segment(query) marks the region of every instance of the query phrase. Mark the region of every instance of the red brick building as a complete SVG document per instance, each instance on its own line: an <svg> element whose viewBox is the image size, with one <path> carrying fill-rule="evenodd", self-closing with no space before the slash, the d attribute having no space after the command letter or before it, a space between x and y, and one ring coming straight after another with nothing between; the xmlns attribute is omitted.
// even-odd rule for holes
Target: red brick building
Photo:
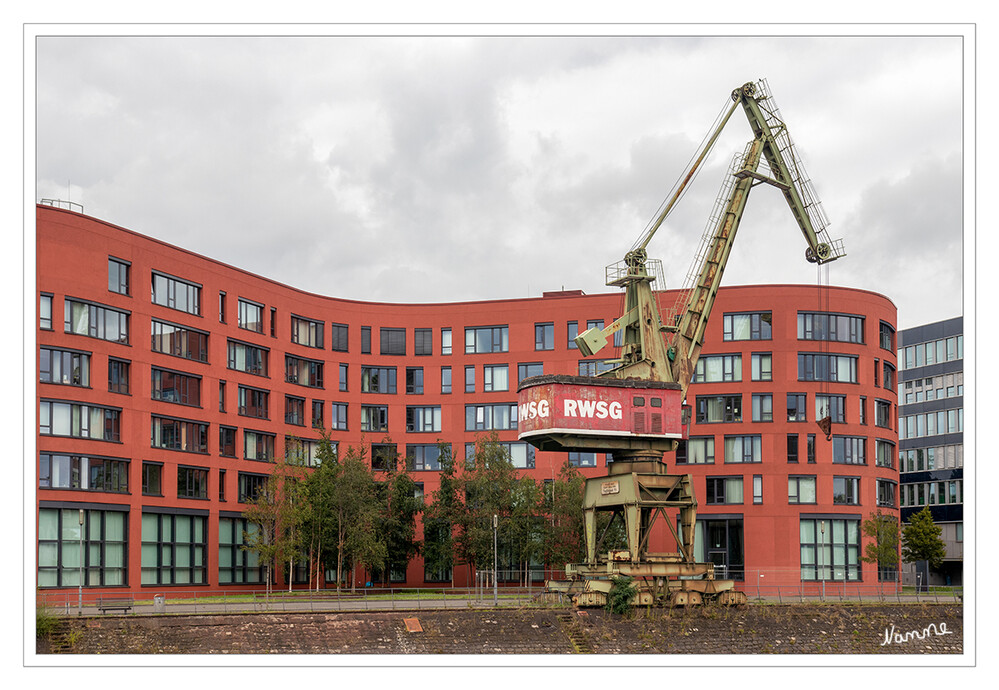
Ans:
<svg viewBox="0 0 999 690"><path fill-rule="evenodd" d="M596 373L602 361L580 357L571 339L595 322L609 323L621 315L622 294L547 293L541 298L423 304L363 302L310 294L75 212L40 204L37 208L38 406L37 469L37 577L40 590L77 589L83 554L87 590L179 587L208 591L261 581L251 556L239 548L245 497L267 476L274 458L288 452L313 453L320 423L342 447L361 447L376 466L388 444L405 457L427 496L438 487L437 441L450 443L458 459L481 434L496 431L517 467L539 479L553 478L565 455L536 451L517 439L517 382L527 375ZM799 285L724 287L718 296L695 381L687 392L693 415L689 440L676 457L666 456L671 470L694 475L699 507L699 554L751 588L761 576L770 584L812 582L878 582L877 567L858 560L864 546L859 524L878 509L897 517L895 306L884 296L863 290ZM440 583L416 558L399 585ZM582 454L572 458L589 477L605 473L604 455ZM828 439L815 421L827 415L833 421Z"/></svg>

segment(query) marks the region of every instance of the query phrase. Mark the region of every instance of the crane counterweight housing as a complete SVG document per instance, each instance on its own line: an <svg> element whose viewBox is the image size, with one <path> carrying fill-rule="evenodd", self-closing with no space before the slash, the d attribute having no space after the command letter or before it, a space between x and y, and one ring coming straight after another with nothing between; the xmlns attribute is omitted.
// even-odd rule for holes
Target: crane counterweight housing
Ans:
<svg viewBox="0 0 999 690"><path fill-rule="evenodd" d="M827 221L765 80L746 83L730 92L733 101L686 172L674 194L624 260L607 268L606 283L625 290L624 314L607 327L589 329L574 339L584 357L600 352L615 335L622 348L612 368L595 377L549 375L524 379L518 390L518 437L543 450L606 452L612 455L607 477L588 478L583 503L587 551L585 563L566 565L576 580L548 585L573 594L580 605L600 605L605 601L612 575L631 575L642 582L635 603L686 604L717 601L736 605L746 600L731 581L715 580L712 564L693 562L693 541L696 504L690 475L668 475L662 457L687 436L690 410L685 401L714 302L752 188L765 183L781 191L805 239L807 260L821 265L844 256L842 242L828 239ZM664 324L654 290L666 289L660 262L647 258L647 247L735 111L741 105L754 135L728 176L703 249L698 253L691 285L684 288L677 313ZM623 521L629 550L601 552L594 524L600 511ZM678 511L678 521L662 520L677 542L677 552L656 555L648 550L650 529L666 508Z"/></svg>

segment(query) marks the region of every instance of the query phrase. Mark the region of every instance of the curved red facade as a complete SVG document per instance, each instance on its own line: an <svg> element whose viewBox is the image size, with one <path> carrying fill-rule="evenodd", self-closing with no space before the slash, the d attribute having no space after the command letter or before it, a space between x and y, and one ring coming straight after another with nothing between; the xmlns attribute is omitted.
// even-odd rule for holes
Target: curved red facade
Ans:
<svg viewBox="0 0 999 690"><path fill-rule="evenodd" d="M517 382L526 375L592 375L601 365L570 347L572 337L596 320L608 324L621 315L622 294L547 293L541 298L423 304L359 302L306 293L81 214L41 204L37 207L38 403L38 584L41 589L76 589L78 578L79 509L83 507L88 589L177 586L213 590L245 582L247 568L236 546L241 492L248 492L289 444L308 453L316 414L342 446L362 446L370 459L373 445L394 444L429 496L439 483L432 450L439 440L451 443L458 458L482 433L495 430L523 471L542 479L556 476L565 454L533 450L517 440ZM702 554L751 587L760 579L796 584L815 580L820 568L832 582L877 582L877 567L860 561L859 523L879 509L897 518L895 307L888 298L865 290L797 285L723 287L708 327L698 375L686 397L694 412L686 447L668 461L671 471L693 474L698 499ZM423 566L417 558L409 565L405 585L425 585ZM605 458L584 456L584 475L604 474ZM815 422L828 411L830 438Z"/></svg>

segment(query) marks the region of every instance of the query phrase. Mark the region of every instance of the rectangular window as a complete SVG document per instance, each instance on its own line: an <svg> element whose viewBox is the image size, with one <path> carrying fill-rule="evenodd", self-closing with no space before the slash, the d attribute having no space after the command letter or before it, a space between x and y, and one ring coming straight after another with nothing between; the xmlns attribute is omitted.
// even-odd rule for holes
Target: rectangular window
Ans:
<svg viewBox="0 0 999 690"><path fill-rule="evenodd" d="M377 471L392 471L396 468L398 461L398 457L395 444L372 444L371 451L371 462L372 470Z"/></svg>
<svg viewBox="0 0 999 690"><path fill-rule="evenodd" d="M63 509L39 508L38 513L38 569L38 587L119 586L127 585L127 513L114 510Z"/></svg>
<svg viewBox="0 0 999 690"><path fill-rule="evenodd" d="M198 515L164 514L142 511L142 540L141 579L143 585L192 584L203 584L207 583L205 571L207 559L207 517Z"/></svg>
<svg viewBox="0 0 999 690"><path fill-rule="evenodd" d="M751 366L752 370L751 375L753 381L772 381L772 353L753 353L751 356Z"/></svg>
<svg viewBox="0 0 999 690"><path fill-rule="evenodd" d="M201 288L199 284L193 283L161 273L152 272L152 294L151 299L152 303L194 315L200 315L200 298Z"/></svg>
<svg viewBox="0 0 999 690"><path fill-rule="evenodd" d="M772 339L771 331L772 317L772 312L758 312L756 313L730 314L723 314L723 339L727 341L748 340L768 340Z"/></svg>
<svg viewBox="0 0 999 690"><path fill-rule="evenodd" d="M876 479L877 503L878 506L892 508L896 507L896 499L897 483L893 481L882 479ZM944 503L944 483L940 483L940 503Z"/></svg>
<svg viewBox="0 0 999 690"><path fill-rule="evenodd" d="M65 315L64 324L66 333L80 335L125 344L129 344L129 312L118 310L102 305L80 301L68 297L64 299L65 309Z"/></svg>
<svg viewBox="0 0 999 690"><path fill-rule="evenodd" d="M839 505L859 505L859 485L860 479L857 477L847 477L835 476L833 479L833 503Z"/></svg>
<svg viewBox="0 0 999 690"><path fill-rule="evenodd" d="M891 429L892 427L891 403L885 400L875 399L875 425L879 427Z"/></svg>
<svg viewBox="0 0 999 690"><path fill-rule="evenodd" d="M441 328L441 355L452 355L452 330L449 328Z"/></svg>
<svg viewBox="0 0 999 690"><path fill-rule="evenodd" d="M394 367L372 367L362 366L361 371L361 393L371 393L394 394L397 392L397 369Z"/></svg>
<svg viewBox="0 0 999 690"><path fill-rule="evenodd" d="M325 429L324 410L324 401L318 400L312 400L311 424L312 428Z"/></svg>
<svg viewBox="0 0 999 690"><path fill-rule="evenodd" d="M439 461L441 452L441 447L436 444L407 444L406 448L407 464L407 468L411 471L437 471L441 470Z"/></svg>
<svg viewBox="0 0 999 690"><path fill-rule="evenodd" d="M816 503L816 477L812 476L788 476L788 504L812 504Z"/></svg>
<svg viewBox="0 0 999 690"><path fill-rule="evenodd" d="M543 363L537 362L539 363L522 363L518 364L518 384L526 378L543 375L544 371L543 367Z"/></svg>
<svg viewBox="0 0 999 690"><path fill-rule="evenodd" d="M200 406L201 377L163 369L151 367L151 399L160 401L192 406Z"/></svg>
<svg viewBox="0 0 999 690"><path fill-rule="evenodd" d="M414 331L414 355L419 356L428 356L433 354L433 330L428 328L416 328Z"/></svg>
<svg viewBox="0 0 999 690"><path fill-rule="evenodd" d="M371 354L371 326L361 326L361 354Z"/></svg>
<svg viewBox="0 0 999 690"><path fill-rule="evenodd" d="M285 457L290 463L301 466L311 467L315 467L320 464L320 460L317 455L319 445L317 441L290 436L285 436Z"/></svg>
<svg viewBox="0 0 999 690"><path fill-rule="evenodd" d="M588 452L570 451L568 454L568 462L574 467L596 467L598 463L597 460L597 453L593 452Z"/></svg>
<svg viewBox="0 0 999 690"><path fill-rule="evenodd" d="M554 323L540 323L535 325L535 350L554 350Z"/></svg>
<svg viewBox="0 0 999 690"><path fill-rule="evenodd" d="M263 313L264 305L239 298L238 301L238 327L247 330L259 333L263 333Z"/></svg>
<svg viewBox="0 0 999 690"><path fill-rule="evenodd" d="M41 347L39 354L39 382L82 387L90 387L90 372L91 354L87 352Z"/></svg>
<svg viewBox="0 0 999 690"><path fill-rule="evenodd" d="M259 376L268 377L268 361L269 353L267 349L228 339L228 368Z"/></svg>
<svg viewBox="0 0 999 690"><path fill-rule="evenodd" d="M724 461L727 463L757 463L762 461L762 437L759 435L744 435L742 436L726 436L724 441L725 443L725 457Z"/></svg>
<svg viewBox="0 0 999 690"><path fill-rule="evenodd" d="M287 382L309 387L324 388L324 362L301 358L290 355L285 355L286 365L285 377Z"/></svg>
<svg viewBox="0 0 999 690"><path fill-rule="evenodd" d="M275 434L260 432L249 430L244 430L244 459L267 462L272 462L275 457Z"/></svg>
<svg viewBox="0 0 999 690"><path fill-rule="evenodd" d="M424 373L422 367L410 367L406 369L406 394L423 394L424 390Z"/></svg>
<svg viewBox="0 0 999 690"><path fill-rule="evenodd" d="M264 419L269 419L268 409L269 397L269 392L265 390L247 387L240 385L238 388L238 415Z"/></svg>
<svg viewBox="0 0 999 690"><path fill-rule="evenodd" d="M802 518L800 522L801 577L803 581L827 580L846 581L857 581L861 579L860 552L860 519L826 519Z"/></svg>
<svg viewBox="0 0 999 690"><path fill-rule="evenodd" d="M802 422L807 421L806 404L806 394L802 393L787 393L787 422Z"/></svg>
<svg viewBox="0 0 999 690"><path fill-rule="evenodd" d="M236 458L236 434L237 430L235 427L219 426L219 456Z"/></svg>
<svg viewBox="0 0 999 690"><path fill-rule="evenodd" d="M285 423L293 425L304 426L306 421L305 414L305 399L285 395Z"/></svg>
<svg viewBox="0 0 999 690"><path fill-rule="evenodd" d="M505 352L509 352L509 341L508 326L500 326L465 328L465 354L475 354Z"/></svg>
<svg viewBox="0 0 999 690"><path fill-rule="evenodd" d="M515 430L517 426L517 403L502 403L490 405L466 405L466 431L501 430Z"/></svg>
<svg viewBox="0 0 999 690"><path fill-rule="evenodd" d="M218 389L219 413L226 413L226 381L220 379Z"/></svg>
<svg viewBox="0 0 999 690"><path fill-rule="evenodd" d="M529 444L524 442L499 442L498 447L507 453L514 468L519 469L535 469L535 448ZM476 444L472 443L465 443L465 462L472 466L475 466L475 456Z"/></svg>
<svg viewBox="0 0 999 690"><path fill-rule="evenodd" d="M151 320L151 349L156 352L201 362L208 362L208 333L156 320Z"/></svg>
<svg viewBox="0 0 999 690"><path fill-rule="evenodd" d="M773 406L772 394L752 394L752 422L773 422L773 413L772 404Z"/></svg>
<svg viewBox="0 0 999 690"><path fill-rule="evenodd" d="M576 344L575 339L579 334L579 330L578 321L569 321L567 324L567 349L578 349L578 345Z"/></svg>
<svg viewBox="0 0 999 690"><path fill-rule="evenodd" d="M159 463L143 462L142 467L142 495L162 496L162 473L163 465Z"/></svg>
<svg viewBox="0 0 999 690"><path fill-rule="evenodd" d="M483 392L496 392L509 390L509 368L507 364L501 365L483 365Z"/></svg>
<svg viewBox="0 0 999 690"><path fill-rule="evenodd" d="M895 450L895 444L885 440L879 439L875 439L876 453L876 466L883 467L894 468Z"/></svg>
<svg viewBox="0 0 999 690"><path fill-rule="evenodd" d="M741 403L742 395L731 395L727 396L696 396L696 423L700 424L711 423L742 422Z"/></svg>
<svg viewBox="0 0 999 690"><path fill-rule="evenodd" d="M604 360L580 360L578 363L578 376L594 377L599 375L616 367L619 363L614 360Z"/></svg>
<svg viewBox="0 0 999 690"><path fill-rule="evenodd" d="M258 553L244 547L247 537L251 537L259 529L258 525L241 518L229 517L219 517L219 528L218 577L219 584L259 584L264 582L264 568L260 565Z"/></svg>
<svg viewBox="0 0 999 690"><path fill-rule="evenodd" d="M163 449L204 454L208 453L207 444L208 424L197 421L151 416L151 446Z"/></svg>
<svg viewBox="0 0 999 690"><path fill-rule="evenodd" d="M676 460L677 464L712 464L715 462L714 441L714 436L697 438L693 437L689 438L686 442L680 442L677 449Z"/></svg>
<svg viewBox="0 0 999 690"><path fill-rule="evenodd" d="M130 263L126 261L110 257L108 259L108 287L109 291L125 295L130 295Z"/></svg>
<svg viewBox="0 0 999 690"><path fill-rule="evenodd" d="M821 420L829 416L832 423L845 423L845 416L846 396L838 395L815 394L815 420Z"/></svg>
<svg viewBox="0 0 999 690"><path fill-rule="evenodd" d="M348 364L344 363L339 363L339 391L344 392L348 392Z"/></svg>
<svg viewBox="0 0 999 690"><path fill-rule="evenodd" d="M450 366L441 367L441 394L450 394L452 391L452 370Z"/></svg>
<svg viewBox="0 0 999 690"><path fill-rule="evenodd" d="M720 504L743 504L743 477L706 477L706 503L715 505Z"/></svg>
<svg viewBox="0 0 999 690"><path fill-rule="evenodd" d="M344 431L348 430L347 416L348 410L348 403L335 403L331 403L331 429Z"/></svg>
<svg viewBox="0 0 999 690"><path fill-rule="evenodd" d="M896 383L896 368L885 360L883 363L883 387L889 390L894 390Z"/></svg>
<svg viewBox="0 0 999 690"><path fill-rule="evenodd" d="M388 431L387 418L387 406L361 405L361 431Z"/></svg>
<svg viewBox="0 0 999 690"><path fill-rule="evenodd" d="M208 471L206 468L178 466L177 493L178 498L187 498L208 499Z"/></svg>
<svg viewBox="0 0 999 690"><path fill-rule="evenodd" d="M475 366L465 366L465 393L475 393Z"/></svg>
<svg viewBox="0 0 999 690"><path fill-rule="evenodd" d="M441 406L423 406L421 407L406 407L406 432L441 432Z"/></svg>
<svg viewBox="0 0 999 690"><path fill-rule="evenodd" d="M277 313L277 309L274 307L270 307L270 337L276 337Z"/></svg>
<svg viewBox="0 0 999 690"><path fill-rule="evenodd" d="M40 296L39 307L39 329L52 330L52 302L53 298L52 295L42 294Z"/></svg>
<svg viewBox="0 0 999 690"><path fill-rule="evenodd" d="M866 446L866 438L862 437L833 436L832 443L832 449L833 453L832 462L835 464L866 464L865 450Z"/></svg>
<svg viewBox="0 0 999 690"><path fill-rule="evenodd" d="M806 455L807 463L812 464L816 463L815 448L815 434L808 434L806 438Z"/></svg>
<svg viewBox="0 0 999 690"><path fill-rule="evenodd" d="M763 504L763 475L753 475L753 504Z"/></svg>
<svg viewBox="0 0 999 690"><path fill-rule="evenodd" d="M709 355L698 358L691 383L737 382L742 380L741 355Z"/></svg>
<svg viewBox="0 0 999 690"><path fill-rule="evenodd" d="M129 394L130 386L130 361L109 358L108 371L108 391L121 394Z"/></svg>
<svg viewBox="0 0 999 690"><path fill-rule="evenodd" d="M219 291L219 299L218 303L219 321L221 323L226 323L227 316L226 301L226 291Z"/></svg>
<svg viewBox="0 0 999 690"><path fill-rule="evenodd" d="M239 472L237 479L237 499L239 503L251 503L257 500L266 489L268 480L268 475Z"/></svg>
<svg viewBox="0 0 999 690"><path fill-rule="evenodd" d="M799 434L787 434L786 454L788 463L798 463L799 459Z"/></svg>
<svg viewBox="0 0 999 690"><path fill-rule="evenodd" d="M893 352L895 351L895 330L891 325L884 322L880 322L880 348Z"/></svg>
<svg viewBox="0 0 999 690"><path fill-rule="evenodd" d="M120 426L121 410L74 402L42 400L39 404L39 433L43 435L93 439L114 442L120 442Z"/></svg>
<svg viewBox="0 0 999 690"><path fill-rule="evenodd" d="M380 330L380 355L406 355L406 330L398 328L388 328L382 327Z"/></svg>
<svg viewBox="0 0 999 690"><path fill-rule="evenodd" d="M129 463L127 459L44 453L39 454L39 488L68 489L114 493L128 493L128 481Z"/></svg>
<svg viewBox="0 0 999 690"><path fill-rule="evenodd" d="M291 317L291 342L308 347L322 349L324 346L324 338L325 322L314 320L293 315Z"/></svg>
<svg viewBox="0 0 999 690"><path fill-rule="evenodd" d="M344 352L348 352L348 343L349 327L345 324L333 323L331 326L331 347L332 351Z"/></svg>
<svg viewBox="0 0 999 690"><path fill-rule="evenodd" d="M798 312L798 338L804 340L810 340L844 342L863 344L864 317L860 316L814 312Z"/></svg>
<svg viewBox="0 0 999 690"><path fill-rule="evenodd" d="M814 353L798 353L798 380L805 381L821 381L857 383L857 356Z"/></svg>

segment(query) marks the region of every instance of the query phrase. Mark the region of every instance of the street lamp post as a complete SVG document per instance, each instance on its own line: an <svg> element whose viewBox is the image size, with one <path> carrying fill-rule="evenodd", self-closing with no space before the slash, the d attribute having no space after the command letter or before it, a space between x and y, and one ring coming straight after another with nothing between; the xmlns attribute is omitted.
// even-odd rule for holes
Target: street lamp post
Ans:
<svg viewBox="0 0 999 690"><path fill-rule="evenodd" d="M494 544L494 559L493 578L494 600L494 607L498 605L497 569L497 539L498 515L494 513L493 518Z"/></svg>
<svg viewBox="0 0 999 690"><path fill-rule="evenodd" d="M79 508L79 525L80 529L79 536L79 562L78 605L78 615L82 615L82 598L83 576L83 542L84 520L84 510Z"/></svg>
<svg viewBox="0 0 999 690"><path fill-rule="evenodd" d="M822 587L822 599L824 602L825 594L825 581L823 564L824 538L824 519L820 523L820 544L819 559L820 573L819 571Z"/></svg>

